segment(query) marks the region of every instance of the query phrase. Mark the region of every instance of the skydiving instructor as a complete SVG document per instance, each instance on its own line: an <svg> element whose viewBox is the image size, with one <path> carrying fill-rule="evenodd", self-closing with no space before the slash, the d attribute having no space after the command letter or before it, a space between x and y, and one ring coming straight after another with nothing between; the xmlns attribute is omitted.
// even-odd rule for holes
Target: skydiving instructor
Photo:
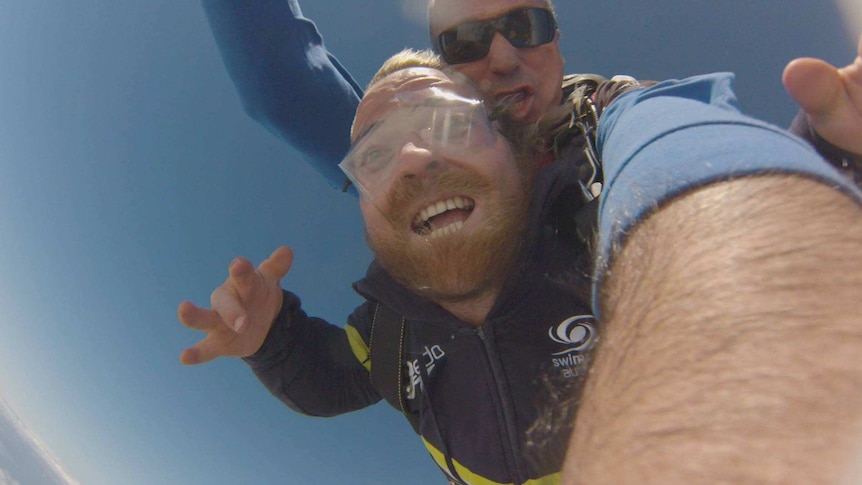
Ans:
<svg viewBox="0 0 862 485"><path fill-rule="evenodd" d="M321 35L312 21L304 17L297 0L201 0L227 70L236 87L245 111L269 131L304 153L304 159L326 178L330 185L340 190L345 188L346 179L337 166L348 150L350 125L362 94L362 88L325 46ZM553 9L549 0L434 0L429 5L431 43L449 66L470 78L490 100L521 97L522 121L534 121L562 99L563 63L554 19L550 36L536 35L508 38L489 27L545 26L536 17L514 18L511 14L528 9ZM862 61L858 56L854 62L840 69L815 59L797 59L787 65L783 77L785 88L802 109L792 125L792 131L811 141L824 156L862 184ZM457 26L471 38L459 38L451 29ZM475 20L493 20L497 23L483 24ZM857 56L862 54L861 35Z"/></svg>

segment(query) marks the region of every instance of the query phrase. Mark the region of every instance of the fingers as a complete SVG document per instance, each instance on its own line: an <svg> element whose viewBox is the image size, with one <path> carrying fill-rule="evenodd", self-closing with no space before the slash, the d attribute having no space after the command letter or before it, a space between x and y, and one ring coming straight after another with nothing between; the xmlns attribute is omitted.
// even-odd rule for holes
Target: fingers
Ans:
<svg viewBox="0 0 862 485"><path fill-rule="evenodd" d="M197 330L208 331L218 326L224 325L220 316L213 311L201 308L188 301L184 301L179 306L177 312L178 319L185 327ZM198 348L197 348L200 343L195 346L183 350L180 355L180 362L184 365L193 365L205 362L201 358Z"/></svg>
<svg viewBox="0 0 862 485"><path fill-rule="evenodd" d="M233 278L243 278L254 273L254 266L247 258L241 257L237 257L230 263L228 268L229 276Z"/></svg>
<svg viewBox="0 0 862 485"><path fill-rule="evenodd" d="M788 92L801 108L811 115L817 115L829 112L839 100L843 90L843 86L836 68L822 60L810 58L800 58L790 62L784 70L782 80Z"/></svg>
<svg viewBox="0 0 862 485"><path fill-rule="evenodd" d="M288 273L293 261L293 252L291 248L287 246L281 246L272 253L269 258L264 261L260 264L259 269L265 276L277 282L281 280Z"/></svg>
<svg viewBox="0 0 862 485"><path fill-rule="evenodd" d="M219 315L221 321L235 332L240 333L247 327L248 320L245 309L242 305L241 296L251 291L254 284L255 270L251 262L243 257L237 257L230 264L228 268L229 275L225 283L212 292L210 300L212 310Z"/></svg>
<svg viewBox="0 0 862 485"><path fill-rule="evenodd" d="M191 302L185 301L179 305L177 312L178 320L186 327L191 329L204 331L213 328L217 325L223 325L221 318L218 314L210 310L198 307Z"/></svg>
<svg viewBox="0 0 862 485"><path fill-rule="evenodd" d="M198 348L192 347L182 351L180 355L180 362L184 365L194 365L198 364L203 363L199 358Z"/></svg>
<svg viewBox="0 0 862 485"><path fill-rule="evenodd" d="M215 349L211 343L211 331L218 327L224 327L225 325L220 315L213 311L198 307L191 302L185 301L180 304L177 312L178 318L183 325L190 329L206 331L208 337L198 343L194 346L186 349L180 353L180 362L185 365L193 365L207 362L219 356Z"/></svg>
<svg viewBox="0 0 862 485"><path fill-rule="evenodd" d="M243 257L236 257L230 264L228 268L229 277L225 284L233 285L234 289L239 295L243 295L252 289L255 275L255 269L252 263L247 259Z"/></svg>
<svg viewBox="0 0 862 485"><path fill-rule="evenodd" d="M243 300L252 306L251 311L261 312L259 305L274 306L276 314L280 303L281 291L272 292L271 287L277 289L278 283L289 271L293 258L293 252L288 246L282 246L274 251L256 270L248 259L240 257L233 260L228 267L228 277L224 283L213 291L210 297L210 309L201 308L188 301L180 303L177 312L178 318L183 325L189 328L206 332L208 336L180 354L180 362L188 366L208 362L218 357L244 351L235 345L249 340L235 340L239 334L245 331L250 325L249 310L243 306ZM265 337L268 326L261 326L261 337ZM274 299L265 295L276 295Z"/></svg>
<svg viewBox="0 0 862 485"><path fill-rule="evenodd" d="M211 340L208 338L198 342L195 346L185 349L180 355L180 362L184 365L196 365L209 362L222 355L218 350L218 348L211 344Z"/></svg>
<svg viewBox="0 0 862 485"><path fill-rule="evenodd" d="M851 64L841 69L842 75L850 79L850 81L858 86L862 86L862 35L860 35L859 41L857 47L857 56Z"/></svg>

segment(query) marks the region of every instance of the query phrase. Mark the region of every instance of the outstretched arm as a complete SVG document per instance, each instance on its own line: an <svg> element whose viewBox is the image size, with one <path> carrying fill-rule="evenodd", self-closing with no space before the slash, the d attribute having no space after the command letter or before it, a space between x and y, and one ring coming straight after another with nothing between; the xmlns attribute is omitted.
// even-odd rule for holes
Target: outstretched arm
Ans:
<svg viewBox="0 0 862 485"><path fill-rule="evenodd" d="M290 143L305 154L309 163L335 188L342 189L347 179L337 166L349 148L349 131L362 91L338 60L326 50L321 36L312 22L303 16L297 0L201 0L229 75L234 83L246 112L275 135Z"/></svg>
<svg viewBox="0 0 862 485"><path fill-rule="evenodd" d="M358 360L343 328L306 315L297 296L282 290L278 283L289 271L293 258L293 250L283 245L256 268L246 258L236 258L230 263L228 279L211 294L211 309L198 307L189 302L182 302L178 309L179 319L186 327L206 332L205 338L181 353L180 361L187 365L205 363L219 357L242 357L265 387L276 397L295 411L314 416L331 416L363 408L381 399L371 383L368 371ZM362 306L353 315L361 315L368 306Z"/></svg>
<svg viewBox="0 0 862 485"><path fill-rule="evenodd" d="M860 35L856 59L850 64L841 68L837 68L819 59L809 58L796 59L789 63L785 69L782 80L788 92L804 111L809 125L823 139L844 150L862 155L862 35Z"/></svg>
<svg viewBox="0 0 862 485"><path fill-rule="evenodd" d="M718 75L665 83L618 98L600 122L599 135L607 181L600 212L598 304L603 328L577 416L564 471L564 484L666 483L836 483L848 469L853 454L862 449L862 364L855 356L862 352L862 309L858 296L862 273L862 194L801 142L778 129L739 114L733 107L729 76Z"/></svg>
<svg viewBox="0 0 862 485"><path fill-rule="evenodd" d="M789 176L760 176L719 183L678 198L638 225L614 260L602 288L603 333L576 421L564 473L568 484L673 483L841 483L862 445L862 304L859 299L862 277L862 209L847 196L811 179Z"/></svg>

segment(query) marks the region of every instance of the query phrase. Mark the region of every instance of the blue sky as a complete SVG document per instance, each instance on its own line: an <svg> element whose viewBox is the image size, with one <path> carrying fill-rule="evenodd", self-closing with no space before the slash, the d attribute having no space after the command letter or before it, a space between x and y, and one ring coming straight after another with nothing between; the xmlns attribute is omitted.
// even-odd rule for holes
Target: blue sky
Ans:
<svg viewBox="0 0 862 485"><path fill-rule="evenodd" d="M258 262L281 243L295 249L296 261L284 284L301 295L308 312L340 324L360 299L349 288L370 261L355 200L330 188L291 148L245 117L217 51L199 2L190 0L94 0L89 2L3 1L0 30L0 408L15 412L0 412L0 484L32 483L4 459L36 436L38 456L59 464L71 483L109 485L280 483L439 484L442 480L403 418L384 405L333 419L311 419L291 412L268 394L239 360L223 360L190 369L178 364L178 353L200 337L176 320L176 305L185 298L206 305L210 292L225 278L228 261L240 254ZM780 71L789 59L808 54L844 65L852 59L858 31L847 30L833 2L803 0L607 0L593 3L557 0L568 72L627 73L643 79L677 78L713 70L734 70L743 110L784 126L796 111L780 84ZM364 85L383 60L403 47L427 47L421 0L329 0L303 3L304 14L316 21L330 48Z"/></svg>

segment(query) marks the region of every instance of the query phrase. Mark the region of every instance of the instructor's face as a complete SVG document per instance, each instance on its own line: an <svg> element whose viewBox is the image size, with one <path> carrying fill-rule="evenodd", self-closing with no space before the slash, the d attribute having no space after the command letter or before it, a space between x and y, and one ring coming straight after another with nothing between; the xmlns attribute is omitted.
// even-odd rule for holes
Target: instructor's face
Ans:
<svg viewBox="0 0 862 485"><path fill-rule="evenodd" d="M452 65L451 68L465 75L478 86L487 100L493 103L504 102L510 105L509 113L516 120L530 122L535 121L561 102L562 92L561 88L564 62L559 50L559 32L550 43L532 47L516 48L498 32L494 36L487 55L475 61ZM478 21L496 18L518 9L534 7L547 8L548 2L541 0L436 0L430 13L432 38L436 38L442 32L468 21Z"/></svg>

